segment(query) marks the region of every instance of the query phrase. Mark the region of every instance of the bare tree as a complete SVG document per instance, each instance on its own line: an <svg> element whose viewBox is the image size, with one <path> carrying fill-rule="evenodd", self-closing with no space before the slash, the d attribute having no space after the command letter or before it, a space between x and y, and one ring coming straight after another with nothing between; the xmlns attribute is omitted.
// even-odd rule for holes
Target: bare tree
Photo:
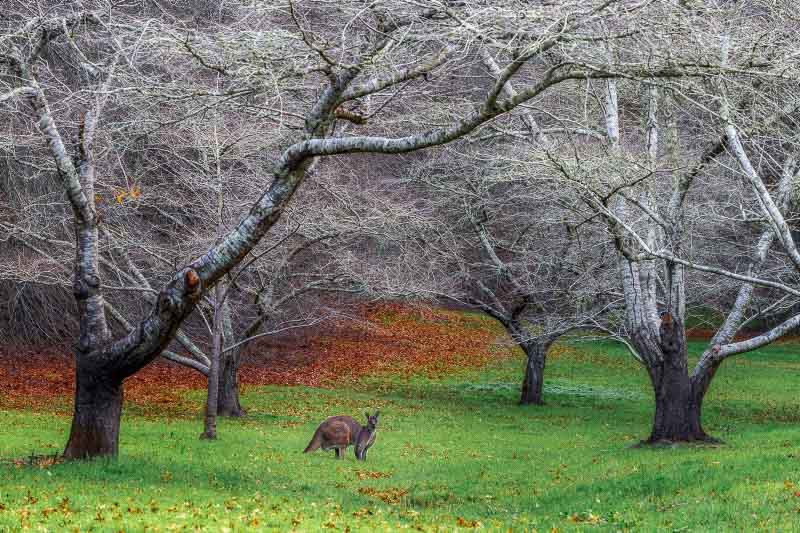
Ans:
<svg viewBox="0 0 800 533"><path fill-rule="evenodd" d="M436 282L432 292L447 300L484 312L502 324L511 339L527 355L520 397L520 404L541 404L547 350L556 340L573 330L594 327L602 315L619 299L615 279L607 277L607 262L614 257L597 239L595 225L582 223L583 212L573 209L576 197L545 174L537 171L536 161L543 149L541 143L527 143L528 154L520 154L520 143L481 140L474 144L459 143L433 161L426 160L408 185L406 211L416 214L409 223L415 229L407 231L409 240L423 242L418 255L409 257L417 269L431 271ZM530 115L522 119L532 123Z"/></svg>
<svg viewBox="0 0 800 533"><path fill-rule="evenodd" d="M786 304L786 295L797 296L796 290L784 282L763 277L764 271L774 271L777 259L770 250L776 242L791 259L794 242L784 213L792 212L798 177L794 143L784 129L797 113L797 102L785 93L782 80L773 78L772 67L779 64L783 70L792 64L791 55L779 46L771 61L757 62L761 42L781 37L774 33L756 33L752 27L717 29L701 35L706 53L718 54L722 68L738 63L759 64L745 79L732 69L701 85L687 83L664 86L655 80L623 85L635 102L642 96L641 128L630 128L627 137L622 129L618 80L605 80L598 99L604 119L607 141L592 157L582 150L577 157L552 157L554 167L582 194L585 204L605 221L618 253L618 270L626 304L623 335L637 360L647 369L654 390L655 412L648 443L713 440L700 424L703 401L719 365L729 356L762 347L800 324L798 315L750 339L738 342L735 337L744 325L764 311L754 305L758 286L772 302L762 306L768 310ZM708 273L740 282L724 319L693 369L688 366L686 331L687 296L693 275L696 288L708 281ZM770 153L762 143L753 144L766 157L764 168L779 174L773 189L768 189L748 158L735 120L747 121L745 128L753 139L767 131L781 139L782 150ZM728 243L720 244L721 228L735 222L743 226ZM703 120L705 145L696 143L692 125ZM768 29L780 18L778 9L758 22ZM708 12L686 13L691 22L701 22ZM725 166L732 156L741 170L735 173ZM680 121L681 106L693 108ZM742 176L750 190L738 188ZM752 105L754 95L766 105ZM767 47L782 43L764 42Z"/></svg>

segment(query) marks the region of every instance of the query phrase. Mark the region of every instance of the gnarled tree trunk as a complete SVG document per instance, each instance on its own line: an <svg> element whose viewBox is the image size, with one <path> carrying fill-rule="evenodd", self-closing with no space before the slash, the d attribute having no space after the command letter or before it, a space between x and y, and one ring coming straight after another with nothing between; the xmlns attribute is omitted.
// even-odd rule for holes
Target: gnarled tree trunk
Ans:
<svg viewBox="0 0 800 533"><path fill-rule="evenodd" d="M668 442L688 442L713 440L702 429L700 418L702 397L696 394L689 378L686 374L678 371L666 362L661 368L650 369L650 375L655 395L655 413L651 433L647 443Z"/></svg>
<svg viewBox="0 0 800 533"><path fill-rule="evenodd" d="M707 387L696 387L688 373L686 337L682 323L674 320L669 313L663 313L660 328L661 357L659 363L649 366L648 370L654 390L655 400L655 413L651 433L647 443L670 442L691 442L712 440L702 428L700 418L702 400Z"/></svg>
<svg viewBox="0 0 800 533"><path fill-rule="evenodd" d="M548 336L532 337L528 331L519 320L512 318L501 321L511 337L520 347L526 355L526 361L525 372L521 387L520 405L543 404L543 388L544 372L547 351L559 335L553 334Z"/></svg>
<svg viewBox="0 0 800 533"><path fill-rule="evenodd" d="M543 387L544 371L546 359L546 354L549 344L532 341L520 344L527 357L525 372L521 390L520 405L536 404L540 405L544 403L543 398Z"/></svg>
<svg viewBox="0 0 800 533"><path fill-rule="evenodd" d="M84 368L79 363L76 373L76 384L74 414L69 439L64 452L64 457L68 459L82 459L100 456L117 456L123 396L122 381L101 374L97 374L91 369Z"/></svg>

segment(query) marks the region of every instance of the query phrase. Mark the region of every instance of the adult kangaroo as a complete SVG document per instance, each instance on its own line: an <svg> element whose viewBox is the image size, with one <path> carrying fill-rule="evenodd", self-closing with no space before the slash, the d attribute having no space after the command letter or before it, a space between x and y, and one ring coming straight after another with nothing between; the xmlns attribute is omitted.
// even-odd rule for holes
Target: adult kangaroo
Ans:
<svg viewBox="0 0 800 533"><path fill-rule="evenodd" d="M365 414L367 421L367 425L362 427L356 420L348 416L337 416L329 417L319 425L304 452L309 453L321 448L326 451L334 448L336 458L343 458L345 450L349 445L354 445L356 458L360 460L366 460L367 451L373 444L376 436L379 411L376 411L374 415Z"/></svg>

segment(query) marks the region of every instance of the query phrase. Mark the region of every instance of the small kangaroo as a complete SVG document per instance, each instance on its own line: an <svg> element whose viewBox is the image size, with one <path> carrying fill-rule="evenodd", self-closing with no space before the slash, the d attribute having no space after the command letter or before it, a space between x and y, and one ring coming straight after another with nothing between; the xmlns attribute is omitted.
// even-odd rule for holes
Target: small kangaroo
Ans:
<svg viewBox="0 0 800 533"><path fill-rule="evenodd" d="M337 416L329 417L319 425L304 452L309 453L321 448L326 451L334 448L336 458L343 458L345 450L349 445L354 445L356 458L360 460L366 460L367 451L375 441L379 411L376 411L374 415L364 414L367 418L367 425L363 427L354 419L348 416Z"/></svg>

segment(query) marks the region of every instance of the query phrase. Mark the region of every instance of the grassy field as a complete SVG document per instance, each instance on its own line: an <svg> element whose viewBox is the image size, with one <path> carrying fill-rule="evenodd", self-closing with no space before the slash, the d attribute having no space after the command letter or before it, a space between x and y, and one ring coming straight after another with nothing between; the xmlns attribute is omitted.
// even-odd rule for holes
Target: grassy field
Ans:
<svg viewBox="0 0 800 533"><path fill-rule="evenodd" d="M123 422L120 457L115 461L25 466L24 461L0 463L0 531L162 531L185 530L230 531L378 531L408 529L427 531L483 530L514 531L800 531L800 414L796 389L800 362L797 345L781 344L724 364L706 401L705 429L727 443L721 447L631 448L649 432L652 403L645 373L616 345L597 343L565 346L547 365L547 406L521 408L515 404L522 360L507 360L440 378L386 376L350 385L344 390L270 386L249 388L243 398L250 415L244 420L222 421L217 442L199 441L200 417L171 419L127 409ZM350 449L346 459L337 462L331 453L301 454L319 420L331 414L362 415L366 408L382 409L377 441L366 463L356 462ZM68 417L14 410L0 412L0 457L7 459L58 452L66 439Z"/></svg>

